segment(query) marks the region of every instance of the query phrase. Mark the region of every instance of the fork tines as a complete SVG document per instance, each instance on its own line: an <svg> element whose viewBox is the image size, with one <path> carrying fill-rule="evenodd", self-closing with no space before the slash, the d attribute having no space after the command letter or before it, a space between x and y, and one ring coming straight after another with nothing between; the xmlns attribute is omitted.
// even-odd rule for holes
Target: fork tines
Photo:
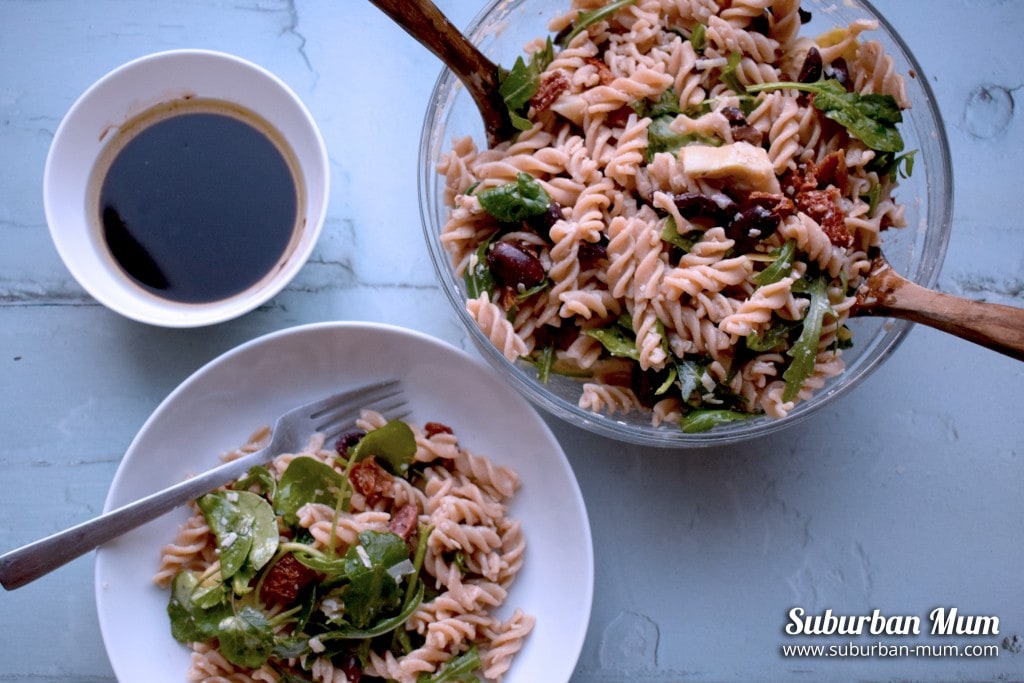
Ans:
<svg viewBox="0 0 1024 683"><path fill-rule="evenodd" d="M344 431L353 427L362 410L367 409L380 413L387 419L400 419L408 415L409 411L398 380L391 379L367 387L355 393L348 389L322 401L310 415L314 430L325 435L326 439L330 440L339 435Z"/></svg>

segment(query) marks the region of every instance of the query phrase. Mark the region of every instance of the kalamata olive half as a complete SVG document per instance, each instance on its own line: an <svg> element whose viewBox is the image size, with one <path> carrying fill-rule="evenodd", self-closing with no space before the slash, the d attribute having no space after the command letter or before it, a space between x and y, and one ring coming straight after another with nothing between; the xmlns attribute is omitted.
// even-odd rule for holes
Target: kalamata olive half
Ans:
<svg viewBox="0 0 1024 683"><path fill-rule="evenodd" d="M741 240L752 237L759 239L766 237L773 233L778 225L778 219L766 208L758 204L754 204L737 214L728 226L727 234L734 239Z"/></svg>
<svg viewBox="0 0 1024 683"><path fill-rule="evenodd" d="M830 63L830 64L825 70L826 75L837 81L849 90L850 88L849 83L850 79L848 66L844 58L838 57Z"/></svg>
<svg viewBox="0 0 1024 683"><path fill-rule="evenodd" d="M672 200L682 216L689 219L704 218L710 219L717 225L724 225L730 216L736 212L736 205L730 198L723 194L717 194L713 197L700 193L689 192L674 195Z"/></svg>
<svg viewBox="0 0 1024 683"><path fill-rule="evenodd" d="M522 245L511 241L498 241L489 250L487 256L487 264L496 279L503 285L514 288L520 285L529 288L541 283L545 277L545 271L539 258Z"/></svg>
<svg viewBox="0 0 1024 683"><path fill-rule="evenodd" d="M557 222L563 218L562 213L562 207L557 201L551 201L548 205L546 211L530 218L525 221L527 227L545 239L549 239L549 234L550 230Z"/></svg>
<svg viewBox="0 0 1024 683"><path fill-rule="evenodd" d="M802 83L814 83L821 79L823 66L822 58L819 50L813 46L808 50L799 74L798 81Z"/></svg>
<svg viewBox="0 0 1024 683"><path fill-rule="evenodd" d="M720 112L726 119L732 127L739 126L744 126L748 124L748 122L742 110L737 107L729 106L721 108Z"/></svg>

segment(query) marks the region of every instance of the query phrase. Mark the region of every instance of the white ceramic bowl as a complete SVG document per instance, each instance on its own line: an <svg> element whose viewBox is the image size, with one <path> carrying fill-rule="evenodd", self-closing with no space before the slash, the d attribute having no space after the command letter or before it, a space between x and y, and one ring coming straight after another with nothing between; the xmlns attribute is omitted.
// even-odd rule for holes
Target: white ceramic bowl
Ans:
<svg viewBox="0 0 1024 683"><path fill-rule="evenodd" d="M850 319L855 346L843 352L846 369L781 419L764 416L727 423L704 433L685 434L675 424L652 426L648 415L635 414L607 416L578 407L582 384L571 378L553 375L547 382L539 381L535 367L525 361L509 362L481 331L466 309L467 290L462 278L454 272L450 258L439 237L450 212L444 201L445 179L435 171L441 155L451 148L452 141L471 134L480 150L486 147L482 121L469 94L450 70L443 71L435 87L422 129L419 175L420 206L426 240L441 286L480 353L517 389L540 407L584 429L624 441L661 447L696 447L728 444L763 436L795 424L850 391L891 356L911 326L908 322L863 318ZM858 19L878 19L879 28L870 32L870 39L880 41L900 74L914 74L905 80L912 108L905 112L901 131L908 150L917 150L912 177L900 180L896 198L906 206L907 227L885 232L881 247L896 271L925 286L934 286L945 252L952 220L952 172L949 151L942 120L924 73L899 35L867 1L804 0L802 6L814 17L800 32L814 36ZM529 41L549 35L548 21L568 9L568 0L492 0L473 21L465 33L495 62L509 68Z"/></svg>
<svg viewBox="0 0 1024 683"><path fill-rule="evenodd" d="M55 134L45 166L43 189L45 211L52 239L65 265L84 289L102 304L131 319L164 327L195 327L223 322L248 312L275 296L305 264L322 229L328 201L329 173L327 153L322 136L305 105L288 86L266 69L238 57L213 51L188 49L162 52L144 56L118 67L93 84L71 107ZM161 297L135 283L114 260L103 239L101 226L90 205L91 177L104 150L118 139L119 128L153 107L187 99L212 99L246 109L263 119L292 154L298 192L298 218L292 239L273 268L259 280L238 293L212 302L186 303Z"/></svg>

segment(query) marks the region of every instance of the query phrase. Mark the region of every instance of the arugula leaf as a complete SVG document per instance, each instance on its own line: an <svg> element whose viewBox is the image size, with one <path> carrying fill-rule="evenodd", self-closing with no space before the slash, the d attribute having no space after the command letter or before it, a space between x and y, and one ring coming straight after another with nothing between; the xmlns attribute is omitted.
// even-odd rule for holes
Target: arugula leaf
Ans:
<svg viewBox="0 0 1024 683"><path fill-rule="evenodd" d="M868 203L869 207L868 215L873 216L880 200L882 187L877 183L872 183L867 192L860 195L861 199Z"/></svg>
<svg viewBox="0 0 1024 683"><path fill-rule="evenodd" d="M654 396L660 396L666 394L676 382L678 375L678 368L670 366L665 379L661 385L655 389Z"/></svg>
<svg viewBox="0 0 1024 683"><path fill-rule="evenodd" d="M547 383L550 377L550 373L555 359L555 350L553 346L549 345L543 348L533 364L537 367L538 379L541 383Z"/></svg>
<svg viewBox="0 0 1024 683"><path fill-rule="evenodd" d="M655 118L662 116L674 116L680 113L678 101L678 96L672 87L670 87L659 95L659 99L653 102L646 99L641 99L630 104L630 107L642 118L646 117Z"/></svg>
<svg viewBox="0 0 1024 683"><path fill-rule="evenodd" d="M301 456L293 459L282 474L278 487L278 494L275 499L275 510L288 526L294 526L298 523L297 511L308 503L319 503L337 509L339 498L349 492L344 476L328 465L312 457Z"/></svg>
<svg viewBox="0 0 1024 683"><path fill-rule="evenodd" d="M511 70L499 69L499 93L502 97L509 112L512 124L518 130L529 130L533 124L526 116L531 98L536 94L540 83L540 74L544 71L554 58L553 42L548 38L544 48L532 54L528 62L521 56L517 58Z"/></svg>
<svg viewBox="0 0 1024 683"><path fill-rule="evenodd" d="M388 422L384 425L367 433L358 443L352 452L351 458L353 462L358 462L369 456L375 456L381 464L386 464L393 474L404 475L413 461L416 450L415 436L411 428L405 422L396 419Z"/></svg>
<svg viewBox="0 0 1024 683"><path fill-rule="evenodd" d="M781 344L786 341L795 325L788 321L777 319L760 334L753 332L745 337L745 344L747 349L756 352L765 352L776 348Z"/></svg>
<svg viewBox="0 0 1024 683"><path fill-rule="evenodd" d="M690 41L695 52L702 53L706 46L706 27L702 24L698 23L691 32Z"/></svg>
<svg viewBox="0 0 1024 683"><path fill-rule="evenodd" d="M810 302L803 321L803 328L798 339L786 353L793 359L782 377L786 383L782 397L783 401L790 401L796 398L805 380L813 373L824 317L831 307L828 299L826 277L820 276L811 281L808 286Z"/></svg>
<svg viewBox="0 0 1024 683"><path fill-rule="evenodd" d="M772 252L776 258L774 262L759 273L753 278L753 282L758 285L762 286L774 283L789 275L792 270L792 266L796 248L796 241L790 239L781 247Z"/></svg>
<svg viewBox="0 0 1024 683"><path fill-rule="evenodd" d="M492 236L483 242L478 248L473 262L463 275L464 282L466 286L468 298L478 298L481 294L493 292L495 287L495 280L492 272L487 264L487 250L498 233L496 231Z"/></svg>
<svg viewBox="0 0 1024 683"><path fill-rule="evenodd" d="M473 675L482 665L477 646L473 644L467 651L452 658L437 671L432 674L426 673L420 674L416 683L474 683L479 680Z"/></svg>
<svg viewBox="0 0 1024 683"><path fill-rule="evenodd" d="M876 172L894 182L901 178L909 178L912 174L915 157L917 150L912 150L906 154L898 155L893 153L883 152L879 153L868 165L868 169Z"/></svg>
<svg viewBox="0 0 1024 683"><path fill-rule="evenodd" d="M585 334L598 340L612 356L624 357L639 361L639 351L636 346L635 337L631 335L629 330L620 325L614 325L604 328L593 328L585 330Z"/></svg>
<svg viewBox="0 0 1024 683"><path fill-rule="evenodd" d="M551 198L541 184L528 173L519 172L515 181L487 189L477 194L481 207L490 215L503 222L515 223L546 212L551 202Z"/></svg>
<svg viewBox="0 0 1024 683"><path fill-rule="evenodd" d="M684 403L689 402L693 394L702 390L703 386L702 378L707 368L708 363L689 359L681 359L676 365L681 397Z"/></svg>
<svg viewBox="0 0 1024 683"><path fill-rule="evenodd" d="M265 615L259 610L250 606L244 606L236 613L221 620L218 626L218 650L230 661L238 666L257 669L264 664L273 652L274 646L274 632Z"/></svg>
<svg viewBox="0 0 1024 683"><path fill-rule="evenodd" d="M574 29L559 40L559 46L564 48L570 44L575 37L592 25L608 18L621 9L627 6L634 4L636 0L616 0L604 6L593 10L579 12L573 25Z"/></svg>
<svg viewBox="0 0 1024 683"><path fill-rule="evenodd" d="M422 581L416 579L416 589L412 595L402 606L401 611L394 615L381 620L364 629L360 629L343 626L330 631L319 637L325 643L334 640L362 640L376 637L392 631L403 625L416 610L421 603L425 593L425 587Z"/></svg>
<svg viewBox="0 0 1024 683"><path fill-rule="evenodd" d="M811 83L789 82L766 83L746 87L747 92L759 92L780 89L793 89L815 94L813 105L827 117L835 121L847 129L850 135L862 141L870 148L880 152L901 152L905 144L896 126L902 122L902 113L893 96L882 94L862 94L855 92L847 92L844 86L836 80L830 79Z"/></svg>
<svg viewBox="0 0 1024 683"><path fill-rule="evenodd" d="M695 238L690 238L680 234L674 218L670 215L665 220L660 235L661 240L670 244L680 249L685 253L689 253L697 242L703 237L703 232ZM686 234L689 234L695 231L691 231Z"/></svg>
<svg viewBox="0 0 1024 683"><path fill-rule="evenodd" d="M730 410L710 409L694 410L682 418L680 422L681 429L685 433L697 433L707 431L720 424L740 420L749 419L752 415Z"/></svg>
<svg viewBox="0 0 1024 683"><path fill-rule="evenodd" d="M732 52L728 58L727 65L722 71L720 75L719 80L731 90L738 95L743 95L747 94L747 89L738 78L738 67L742 59L742 54L738 52Z"/></svg>

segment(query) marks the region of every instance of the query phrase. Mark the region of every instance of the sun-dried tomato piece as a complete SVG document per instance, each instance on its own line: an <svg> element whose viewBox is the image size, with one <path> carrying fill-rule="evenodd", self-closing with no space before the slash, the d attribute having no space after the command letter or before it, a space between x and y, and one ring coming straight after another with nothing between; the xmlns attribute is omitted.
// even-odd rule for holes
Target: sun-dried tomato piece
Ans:
<svg viewBox="0 0 1024 683"><path fill-rule="evenodd" d="M537 112L544 111L550 107L559 96L570 88L570 83L568 77L560 70L545 73L542 77L537 91L530 100L530 104Z"/></svg>
<svg viewBox="0 0 1024 683"><path fill-rule="evenodd" d="M380 466L374 458L370 457L355 464L348 475L354 489L365 497L367 504L371 506L383 497L390 493L395 478Z"/></svg>
<svg viewBox="0 0 1024 683"><path fill-rule="evenodd" d="M304 588L318 579L318 572L304 565L291 554L286 554L276 561L267 572L262 584L260 595L262 600L269 604L282 604L287 605L295 602Z"/></svg>
<svg viewBox="0 0 1024 683"><path fill-rule="evenodd" d="M799 193L796 197L796 204L799 209L818 222L824 232L835 246L850 247L853 243L853 238L846 226L843 214L837 202L840 195L838 189L832 187L826 190L810 190Z"/></svg>
<svg viewBox="0 0 1024 683"><path fill-rule="evenodd" d="M443 423L433 421L424 423L424 431L429 439L439 433L454 434L453 428Z"/></svg>

